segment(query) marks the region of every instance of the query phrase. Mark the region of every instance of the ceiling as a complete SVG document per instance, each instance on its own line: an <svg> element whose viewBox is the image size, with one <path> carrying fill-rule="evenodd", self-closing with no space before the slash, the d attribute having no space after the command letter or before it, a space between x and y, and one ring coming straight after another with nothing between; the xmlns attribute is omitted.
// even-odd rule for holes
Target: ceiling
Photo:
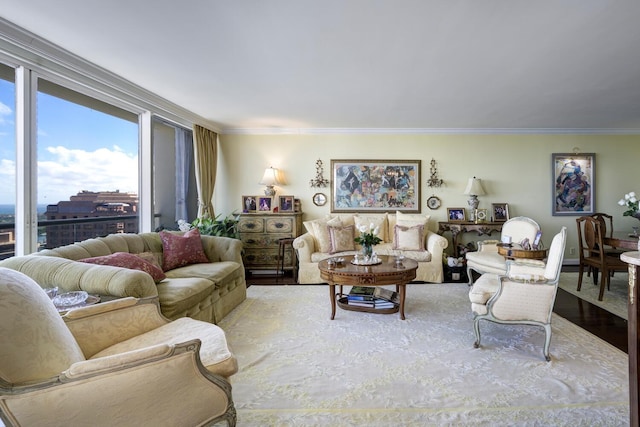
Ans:
<svg viewBox="0 0 640 427"><path fill-rule="evenodd" d="M437 132L508 131L640 133L640 2L636 0L605 1L601 0L262 0L143 0L0 0L1 17L204 118L225 133L241 133L253 130L306 132L338 130L363 131L389 130Z"/></svg>

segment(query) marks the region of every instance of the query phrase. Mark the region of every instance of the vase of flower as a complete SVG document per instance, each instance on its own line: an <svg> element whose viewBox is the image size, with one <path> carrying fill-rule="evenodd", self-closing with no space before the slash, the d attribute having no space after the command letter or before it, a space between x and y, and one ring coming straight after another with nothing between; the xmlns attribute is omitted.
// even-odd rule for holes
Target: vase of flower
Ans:
<svg viewBox="0 0 640 427"><path fill-rule="evenodd" d="M373 252L373 246L378 244L383 240L378 237L379 227L376 227L372 222L369 227L362 225L357 228L361 234L353 240L362 246L362 253L365 261L371 260Z"/></svg>
<svg viewBox="0 0 640 427"><path fill-rule="evenodd" d="M627 211L623 212L623 216L631 216L639 220L640 220L640 215L639 202L636 196L635 192L631 192L624 195L624 198L618 201L618 205L627 207Z"/></svg>

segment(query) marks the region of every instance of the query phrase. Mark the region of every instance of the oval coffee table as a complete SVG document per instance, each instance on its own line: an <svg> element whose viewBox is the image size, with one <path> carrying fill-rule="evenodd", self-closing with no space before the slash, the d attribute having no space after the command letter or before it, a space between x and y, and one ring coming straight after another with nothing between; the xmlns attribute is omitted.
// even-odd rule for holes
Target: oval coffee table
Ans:
<svg viewBox="0 0 640 427"><path fill-rule="evenodd" d="M351 263L353 256L346 256L343 263L331 266L329 264L329 260L335 260L335 258L326 259L318 263L322 279L329 284L331 303L331 319L335 319L336 305L336 297L335 286L340 285L338 298L343 296L343 286L367 286L372 287L390 285L395 285L400 298L400 319L405 320L404 308L407 284L416 278L416 271L419 264L414 260L405 258L400 266L396 264L396 258L392 256L380 256L381 263L374 265L355 265Z"/></svg>

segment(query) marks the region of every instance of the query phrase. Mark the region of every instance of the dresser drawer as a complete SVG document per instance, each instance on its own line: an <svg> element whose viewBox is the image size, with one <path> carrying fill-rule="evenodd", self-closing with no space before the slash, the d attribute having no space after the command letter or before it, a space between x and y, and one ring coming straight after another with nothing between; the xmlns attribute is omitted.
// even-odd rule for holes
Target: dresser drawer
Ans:
<svg viewBox="0 0 640 427"><path fill-rule="evenodd" d="M246 265L257 268L264 267L269 267L274 268L278 263L278 249L264 249L248 248L244 250L243 261Z"/></svg>
<svg viewBox="0 0 640 427"><path fill-rule="evenodd" d="M266 231L269 233L292 233L294 229L294 218L266 218ZM289 236L283 236L286 237L291 237Z"/></svg>
<svg viewBox="0 0 640 427"><path fill-rule="evenodd" d="M241 234L241 239L244 248L266 248L271 247L271 248L279 246L279 239L284 238L288 238L292 236L289 234L281 234L249 233Z"/></svg>
<svg viewBox="0 0 640 427"><path fill-rule="evenodd" d="M260 217L254 218L248 217L244 217L239 220L238 226L238 231L241 233L264 233L265 229L264 218Z"/></svg>

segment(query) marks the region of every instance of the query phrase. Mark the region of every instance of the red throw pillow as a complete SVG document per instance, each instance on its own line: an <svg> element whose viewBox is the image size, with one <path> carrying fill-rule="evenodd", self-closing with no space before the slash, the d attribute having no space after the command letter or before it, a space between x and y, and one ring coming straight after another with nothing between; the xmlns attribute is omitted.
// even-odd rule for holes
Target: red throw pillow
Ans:
<svg viewBox="0 0 640 427"><path fill-rule="evenodd" d="M200 233L198 229L192 229L182 235L165 231L159 232L163 247L163 270L168 271L182 266L199 263L210 263L203 249Z"/></svg>
<svg viewBox="0 0 640 427"><path fill-rule="evenodd" d="M166 276L160 268L134 254L123 252L118 252L108 255L82 259L78 260L78 261L92 264L113 266L143 271L152 276L153 280L157 283L166 278Z"/></svg>

